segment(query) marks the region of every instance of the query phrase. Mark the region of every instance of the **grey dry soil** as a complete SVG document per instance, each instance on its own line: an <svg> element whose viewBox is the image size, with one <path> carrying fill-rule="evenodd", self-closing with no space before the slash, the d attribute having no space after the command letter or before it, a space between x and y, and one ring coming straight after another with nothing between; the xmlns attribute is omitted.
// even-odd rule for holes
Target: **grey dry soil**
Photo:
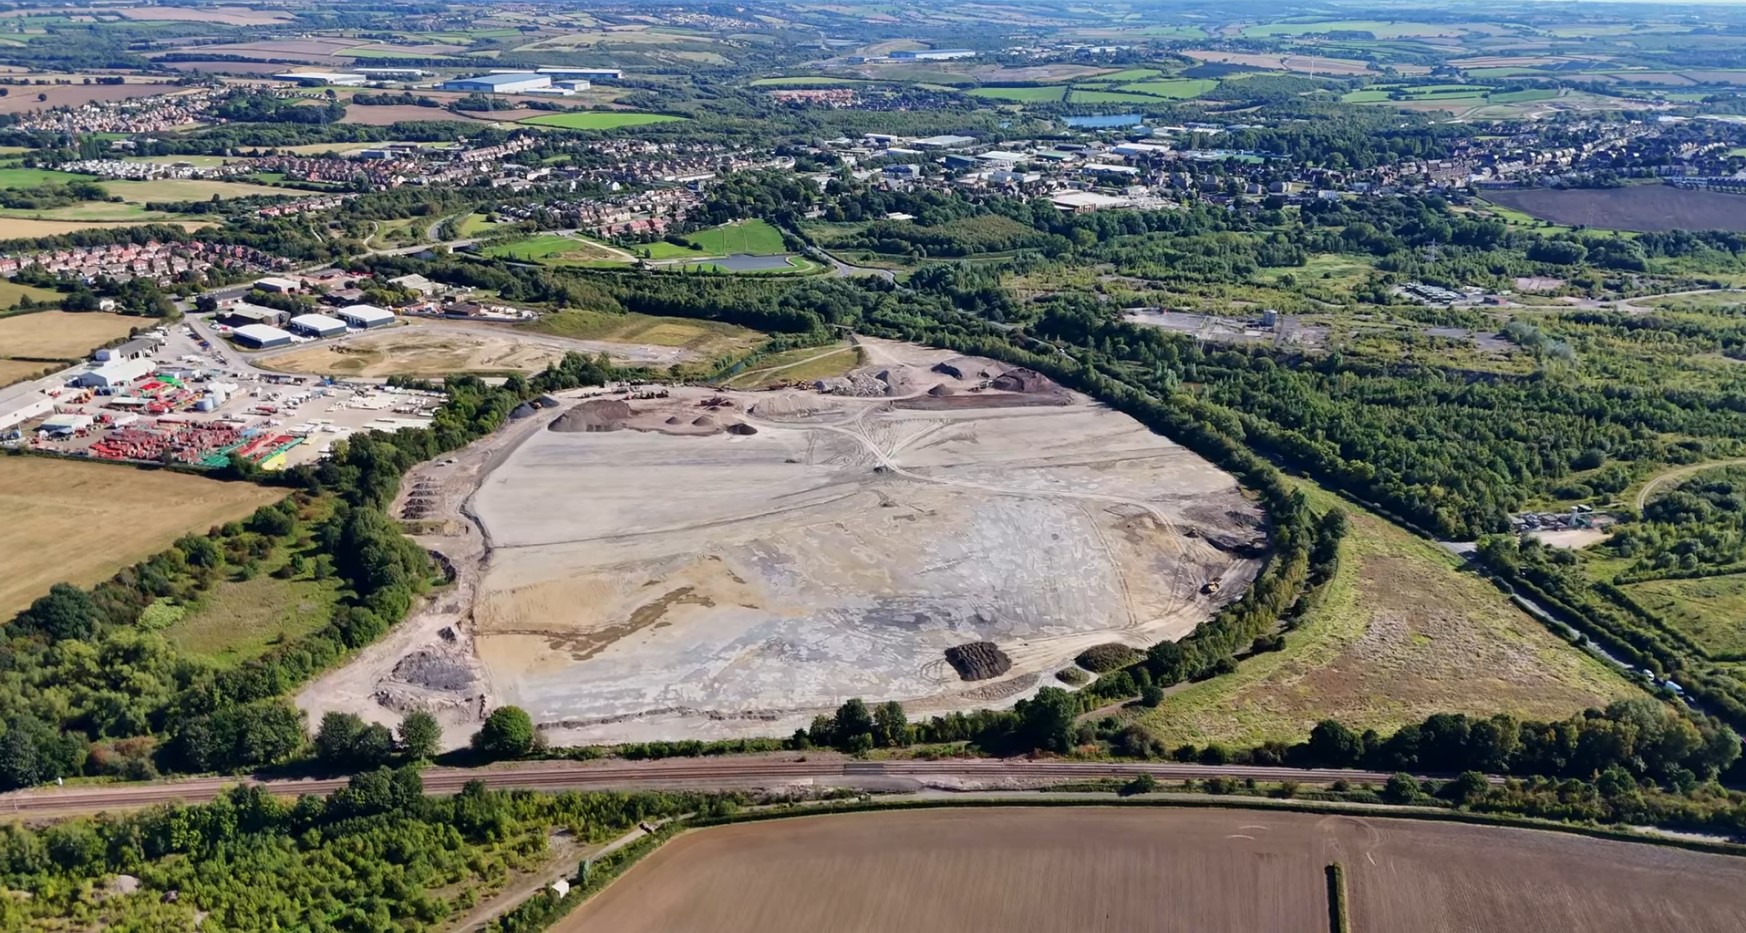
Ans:
<svg viewBox="0 0 1746 933"><path fill-rule="evenodd" d="M854 398L792 389L753 393L676 389L666 398L593 400L571 410L503 456L470 502L491 547L469 625L493 706L509 702L527 709L555 743L782 734L853 696L904 701L912 715L1004 705L1031 693L1083 649L1113 640L1139 646L1184 635L1244 589L1260 563L1240 546L1263 538L1262 517L1226 473L1120 414L1033 377L1001 378L1009 367L910 346L867 342L871 365L840 383L881 394ZM946 659L948 647L990 641L1011 661L1011 668L971 684ZM1216 596L1200 591L1212 576L1224 579Z"/></svg>
<svg viewBox="0 0 1746 933"><path fill-rule="evenodd" d="M1532 930L1602 933L1733 933L1746 915L1746 859L1549 832L1405 820L1239 810L1028 809L1013 808L834 815L712 828L680 836L552 928L557 933L610 930L620 933L778 933L999 930L1008 933L1175 931L1199 933L1324 933L1329 928L1324 868L1336 860L1346 868L1352 929L1375 933L1513 933Z"/></svg>

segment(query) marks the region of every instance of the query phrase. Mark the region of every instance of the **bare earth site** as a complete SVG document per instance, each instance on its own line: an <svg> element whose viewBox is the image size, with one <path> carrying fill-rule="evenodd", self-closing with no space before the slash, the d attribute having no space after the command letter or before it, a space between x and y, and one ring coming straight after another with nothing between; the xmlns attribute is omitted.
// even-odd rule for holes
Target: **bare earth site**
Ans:
<svg viewBox="0 0 1746 933"><path fill-rule="evenodd" d="M741 393L649 388L590 399L541 415L485 463L469 509L484 530L485 554L470 608L451 606L459 632L421 646L412 635L305 692L313 713L367 694L393 708L419 703L449 709L470 726L479 709L510 703L527 709L556 743L782 734L853 696L902 700L912 715L1008 704L1046 684L1083 649L1113 640L1139 646L1184 636L1252 580L1265 544L1264 518L1224 472L1122 415L1011 366L901 344L868 343L871 365L824 386ZM410 487L419 507L441 512L443 480Z"/></svg>
<svg viewBox="0 0 1746 933"><path fill-rule="evenodd" d="M1595 933L1702 933L1740 930L1739 896L1746 869L1737 858L1546 832L1391 819L1229 810L1073 809L950 810L823 816L713 828L686 834L669 843L552 929L561 933L608 929L621 933L864 931L1184 931L1199 933L1324 933L1330 928L1324 868L1336 860L1345 867L1352 929L1422 933L1500 933L1535 930Z"/></svg>

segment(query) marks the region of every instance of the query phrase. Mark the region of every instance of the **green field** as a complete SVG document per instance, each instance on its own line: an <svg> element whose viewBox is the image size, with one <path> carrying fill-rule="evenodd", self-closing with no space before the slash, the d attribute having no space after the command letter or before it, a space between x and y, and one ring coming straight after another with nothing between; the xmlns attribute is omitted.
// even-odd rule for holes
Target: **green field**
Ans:
<svg viewBox="0 0 1746 933"><path fill-rule="evenodd" d="M166 627L166 635L184 650L204 657L222 667L229 667L258 656L277 643L313 633L329 623L340 598L340 581L336 576L320 581L305 576L284 581L263 573L247 581L222 583L201 597L191 609L172 608L171 616L179 609L182 614Z"/></svg>
<svg viewBox="0 0 1746 933"><path fill-rule="evenodd" d="M63 296L59 292L15 282L11 280L0 279L0 309L11 308L24 299L35 301L58 300Z"/></svg>
<svg viewBox="0 0 1746 933"><path fill-rule="evenodd" d="M1268 38L1344 32L1367 32L1379 39L1463 34L1469 31L1465 26L1416 22L1397 22L1374 20L1332 20L1306 23L1276 23L1246 27L1242 35L1252 38Z"/></svg>
<svg viewBox="0 0 1746 933"><path fill-rule="evenodd" d="M704 259L738 254L755 255L774 255L786 252L780 231L763 220L748 220L707 229L684 237L688 246L660 241L635 247L640 251L646 251L649 259L659 261L682 259Z"/></svg>
<svg viewBox="0 0 1746 933"><path fill-rule="evenodd" d="M1146 81L1160 77L1164 73L1158 69L1142 68L1133 68L1098 76L1084 83L1116 83Z"/></svg>
<svg viewBox="0 0 1746 933"><path fill-rule="evenodd" d="M1187 99L1197 97L1217 87L1219 83L1216 79L1170 78L1145 81L1120 86L1115 90L1174 99ZM1074 94L1078 98L1080 91Z"/></svg>
<svg viewBox="0 0 1746 933"><path fill-rule="evenodd" d="M1733 574L1684 580L1661 580L1628 585L1624 589L1649 611L1661 615L1672 627L1686 635L1713 655L1746 658L1746 575Z"/></svg>
<svg viewBox="0 0 1746 933"><path fill-rule="evenodd" d="M1063 86L1051 86L1047 87L980 87L968 91L968 95L986 99L1026 103L1058 102L1064 98L1067 88Z"/></svg>
<svg viewBox="0 0 1746 933"><path fill-rule="evenodd" d="M578 111L574 112L548 114L529 118L520 122L525 125L545 126L581 130L604 130L680 121L686 118L662 114L613 111Z"/></svg>
<svg viewBox="0 0 1746 933"><path fill-rule="evenodd" d="M1070 103L1136 103L1141 104L1157 102L1160 98L1156 96L1108 91L1089 90L1073 87L1067 99Z"/></svg>
<svg viewBox="0 0 1746 933"><path fill-rule="evenodd" d="M0 188L12 189L17 188L32 188L50 184L63 185L73 181L86 180L94 180L94 176L68 173L44 169L15 167L0 169Z"/></svg>

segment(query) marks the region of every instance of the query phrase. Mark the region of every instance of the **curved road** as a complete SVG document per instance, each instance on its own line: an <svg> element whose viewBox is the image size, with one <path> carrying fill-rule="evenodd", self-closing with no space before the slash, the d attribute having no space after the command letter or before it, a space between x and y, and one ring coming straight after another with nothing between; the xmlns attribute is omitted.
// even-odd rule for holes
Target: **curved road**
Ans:
<svg viewBox="0 0 1746 933"><path fill-rule="evenodd" d="M1328 784L1337 781L1383 784L1389 773L1343 769L1307 769L1240 765L1218 766L1171 763L1114 763L1011 759L916 760L873 762L828 757L815 760L796 758L671 759L652 762L537 762L506 769L429 768L422 773L425 791L432 794L456 794L468 781L479 780L491 787L545 790L629 790L678 787L727 789L816 783L873 790L916 790L924 783L1051 782L1131 777L1146 772L1165 782L1222 777L1243 780ZM46 788L0 794L0 816L63 817L176 802L195 803L211 800L240 783L259 784L278 795L327 794L346 786L347 778L255 781L216 777L161 783Z"/></svg>

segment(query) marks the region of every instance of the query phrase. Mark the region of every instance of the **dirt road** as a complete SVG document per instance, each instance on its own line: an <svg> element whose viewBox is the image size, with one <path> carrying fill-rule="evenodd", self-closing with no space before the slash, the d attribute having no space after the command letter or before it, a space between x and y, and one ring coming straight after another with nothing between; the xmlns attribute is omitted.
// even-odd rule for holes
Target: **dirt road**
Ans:
<svg viewBox="0 0 1746 933"><path fill-rule="evenodd" d="M1708 470L1746 464L1746 457L1728 460L1714 461L1688 465L1668 470L1652 478L1639 492L1634 503L1635 510L1641 514L1653 492L1660 486L1671 480L1675 480Z"/></svg>

